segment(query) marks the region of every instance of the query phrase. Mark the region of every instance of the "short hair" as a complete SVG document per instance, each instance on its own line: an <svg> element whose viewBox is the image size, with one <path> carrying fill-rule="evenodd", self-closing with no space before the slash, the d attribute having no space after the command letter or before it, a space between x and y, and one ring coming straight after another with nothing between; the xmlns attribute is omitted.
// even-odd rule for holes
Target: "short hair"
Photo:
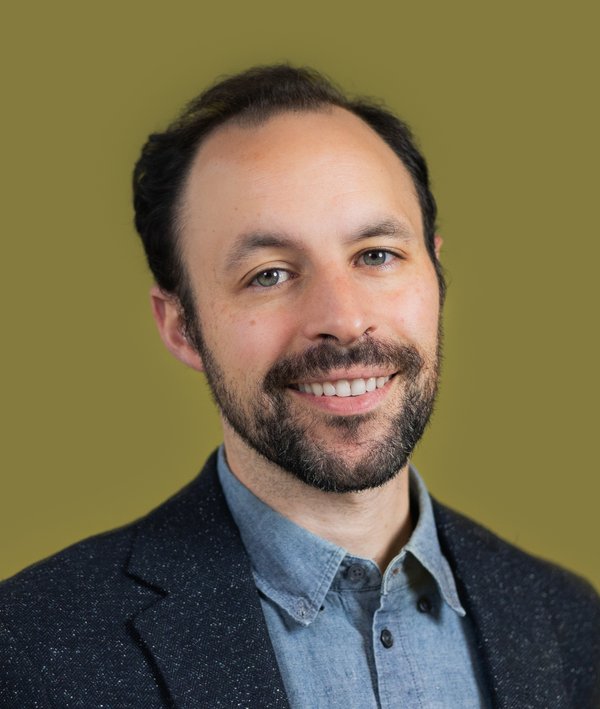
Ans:
<svg viewBox="0 0 600 709"><path fill-rule="evenodd" d="M315 69L279 64L255 67L217 82L190 102L165 131L151 134L143 147L133 173L135 225L142 240L148 264L159 288L178 297L187 320L195 320L193 312L194 303L177 238L179 201L192 163L201 143L218 127L230 121L236 121L244 125L259 125L278 113L312 111L334 106L341 107L361 118L392 148L410 174L420 203L426 248L435 267L440 289L440 301L444 299L446 285L442 268L435 253L436 203L430 188L427 163L417 147L410 128L382 104L366 98L350 98Z"/></svg>

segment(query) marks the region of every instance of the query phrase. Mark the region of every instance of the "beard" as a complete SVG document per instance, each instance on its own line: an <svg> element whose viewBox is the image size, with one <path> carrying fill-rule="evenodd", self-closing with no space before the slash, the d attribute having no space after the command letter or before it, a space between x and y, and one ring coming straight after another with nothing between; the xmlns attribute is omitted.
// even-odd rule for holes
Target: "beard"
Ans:
<svg viewBox="0 0 600 709"><path fill-rule="evenodd" d="M242 395L222 371L195 322L191 327L188 319L188 335L202 358L207 381L214 400L224 418L241 439L263 457L306 484L322 491L340 493L361 491L382 486L397 475L405 465L426 428L434 408L439 375L441 324L436 354L428 359L414 346L381 341L366 337L351 347L342 347L327 339L299 354L281 359L270 368L257 391ZM293 399L287 390L292 382L321 380L332 370L358 366L382 368L396 372L390 384L397 390L387 395L396 398L382 424L382 410L346 416L295 410ZM323 427L337 439L333 443L317 431ZM349 444L354 452L347 456Z"/></svg>

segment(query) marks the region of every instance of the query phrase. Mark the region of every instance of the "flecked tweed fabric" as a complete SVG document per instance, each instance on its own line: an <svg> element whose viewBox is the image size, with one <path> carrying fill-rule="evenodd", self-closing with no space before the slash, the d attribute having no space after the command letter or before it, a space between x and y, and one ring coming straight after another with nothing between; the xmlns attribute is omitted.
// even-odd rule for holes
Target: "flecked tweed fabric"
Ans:
<svg viewBox="0 0 600 709"><path fill-rule="evenodd" d="M218 482L214 455L199 478L148 516L124 528L82 542L30 568L0 585L0 705L1 709L141 708L176 707L181 709L236 707L267 709L288 706L251 573L249 563ZM472 522L434 502L434 511L442 548L453 569L462 602L474 619L477 642L494 706L503 709L600 709L600 601L591 587L577 577L515 549Z"/></svg>
<svg viewBox="0 0 600 709"><path fill-rule="evenodd" d="M533 557L510 545L466 518L436 503L434 509L442 548L454 572L460 596L467 611L474 620L480 653L487 669L494 705L502 709L600 709L600 599L594 589L584 580L552 564Z"/></svg>

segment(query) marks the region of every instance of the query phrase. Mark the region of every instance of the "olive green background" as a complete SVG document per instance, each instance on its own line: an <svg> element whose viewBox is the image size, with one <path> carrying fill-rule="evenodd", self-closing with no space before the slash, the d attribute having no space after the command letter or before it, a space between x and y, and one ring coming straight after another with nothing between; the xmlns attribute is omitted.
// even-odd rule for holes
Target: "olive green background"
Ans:
<svg viewBox="0 0 600 709"><path fill-rule="evenodd" d="M528 550L566 565L600 585L597 438L598 363L599 359L597 274L600 251L597 226L599 135L597 12L591 2L315 2L60 2L5 5L0 46L2 73L2 266L0 578L80 538L122 524L146 512L193 477L221 435L203 379L173 360L160 343L149 311L149 277L132 224L129 173L147 133L163 127L182 105L216 77L258 63L286 60L318 67L352 92L381 96L413 126L431 166L450 285L446 311L445 365L438 410L415 459L434 494Z"/></svg>

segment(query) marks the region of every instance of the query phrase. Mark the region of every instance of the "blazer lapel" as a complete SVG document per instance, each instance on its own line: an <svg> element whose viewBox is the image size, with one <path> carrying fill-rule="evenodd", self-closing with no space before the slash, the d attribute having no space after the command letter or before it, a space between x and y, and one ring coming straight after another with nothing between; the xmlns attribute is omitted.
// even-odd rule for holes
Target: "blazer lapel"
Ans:
<svg viewBox="0 0 600 709"><path fill-rule="evenodd" d="M214 455L208 462L202 474L184 490L141 522L128 567L128 574L157 591L157 600L132 619L134 633L142 644L169 704L179 709L232 707L289 707L251 572L250 564L220 489Z"/></svg>
<svg viewBox="0 0 600 709"><path fill-rule="evenodd" d="M517 709L567 706L567 697L562 679L563 673L559 645L543 600L544 590L531 572L531 557L501 541L486 530L434 501L434 509L441 546L454 572L461 599L473 623L484 672L487 676L494 707L501 709Z"/></svg>

